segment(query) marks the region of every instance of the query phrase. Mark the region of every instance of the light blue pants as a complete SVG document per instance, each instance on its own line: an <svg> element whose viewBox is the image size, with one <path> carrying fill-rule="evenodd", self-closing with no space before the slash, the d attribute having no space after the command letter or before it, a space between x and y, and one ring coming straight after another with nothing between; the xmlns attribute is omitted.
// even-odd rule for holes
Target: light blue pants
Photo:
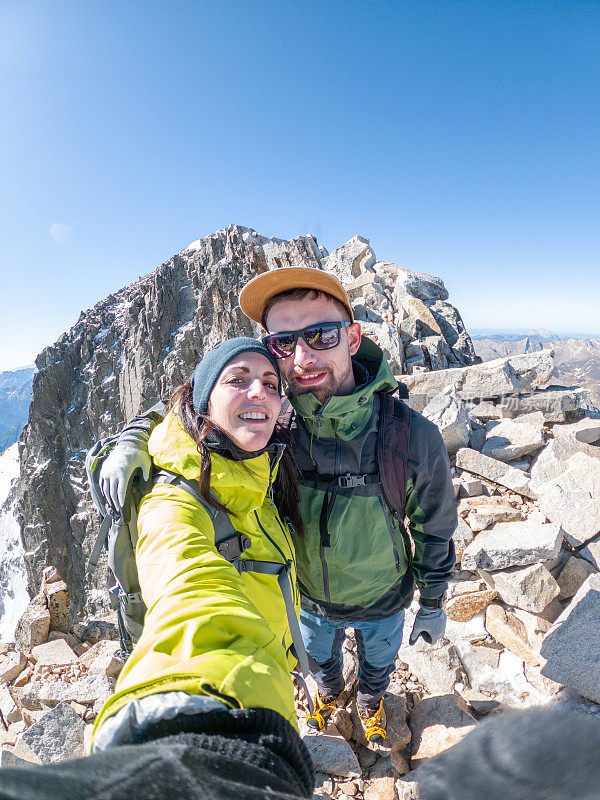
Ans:
<svg viewBox="0 0 600 800"><path fill-rule="evenodd" d="M404 618L404 611L380 620L372 621L332 620L301 610L300 617L300 628L307 652L319 667L313 676L322 694L334 693L339 694L344 687L342 672L342 645L345 637L344 628L353 628L355 632L359 664L358 679L357 702L360 707L376 706L389 685L389 677L395 666L394 660L402 642Z"/></svg>

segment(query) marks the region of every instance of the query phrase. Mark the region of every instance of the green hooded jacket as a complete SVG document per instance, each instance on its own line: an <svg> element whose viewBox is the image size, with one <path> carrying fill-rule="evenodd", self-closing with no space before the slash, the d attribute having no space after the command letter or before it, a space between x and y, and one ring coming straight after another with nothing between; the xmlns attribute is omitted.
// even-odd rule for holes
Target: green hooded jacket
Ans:
<svg viewBox="0 0 600 800"><path fill-rule="evenodd" d="M321 405L312 393L291 397L291 403L296 413L291 424L296 458L303 475L301 483L301 511L305 528L304 536L294 536L297 558L298 581L304 608L337 619L377 619L394 613L411 601L414 580L424 597L437 598L444 592L454 563L452 536L457 524L456 504L447 452L438 428L418 413L411 411L411 433L407 474L406 515L414 546L414 555L411 566L400 526L404 522L395 520L383 497L381 486L376 479L354 488L337 488L323 506L332 475L378 475L376 444L379 418L380 393L396 391L397 382L381 350L364 336L361 348L353 360L356 388L350 395L332 397Z"/></svg>

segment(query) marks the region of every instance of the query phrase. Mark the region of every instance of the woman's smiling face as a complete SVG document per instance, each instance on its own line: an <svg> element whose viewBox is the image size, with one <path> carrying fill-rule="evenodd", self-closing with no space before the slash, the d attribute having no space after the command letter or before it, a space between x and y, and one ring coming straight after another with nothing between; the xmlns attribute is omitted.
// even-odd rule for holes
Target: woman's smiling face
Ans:
<svg viewBox="0 0 600 800"><path fill-rule="evenodd" d="M237 446L249 452L258 451L267 445L280 412L282 399L279 393L279 381L278 376L269 360L258 352L244 352L229 361L218 377L210 396L208 408L209 416L231 439Z"/></svg>

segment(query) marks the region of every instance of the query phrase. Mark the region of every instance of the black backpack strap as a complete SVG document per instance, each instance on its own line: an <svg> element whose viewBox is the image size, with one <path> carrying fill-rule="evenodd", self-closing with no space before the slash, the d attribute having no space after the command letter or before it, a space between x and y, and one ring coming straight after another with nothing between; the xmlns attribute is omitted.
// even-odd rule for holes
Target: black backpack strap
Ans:
<svg viewBox="0 0 600 800"><path fill-rule="evenodd" d="M315 488L321 488L326 489L336 485L340 488L345 489L353 489L359 486L375 485L381 483L379 474L353 474L349 473L337 476L320 473L314 470L302 470L301 475L300 483L310 483L315 485Z"/></svg>
<svg viewBox="0 0 600 800"><path fill-rule="evenodd" d="M302 674L305 678L310 674L310 670L307 653L303 642L292 596L290 575L293 562L288 561L284 564L276 562L260 561L248 559L241 559L241 572L247 571L277 576L278 584L284 600L290 632ZM305 696L309 697L308 690Z"/></svg>
<svg viewBox="0 0 600 800"><path fill-rule="evenodd" d="M113 519L111 514L106 514L103 518L99 531L96 538L89 558L87 564L86 570L87 574L93 573L96 569L102 552L105 546L110 528L113 523Z"/></svg>
<svg viewBox="0 0 600 800"><path fill-rule="evenodd" d="M406 501L407 465L410 441L410 408L402 401L394 398L391 394L380 393L380 406L377 449L379 470L384 496L395 517L402 520Z"/></svg>

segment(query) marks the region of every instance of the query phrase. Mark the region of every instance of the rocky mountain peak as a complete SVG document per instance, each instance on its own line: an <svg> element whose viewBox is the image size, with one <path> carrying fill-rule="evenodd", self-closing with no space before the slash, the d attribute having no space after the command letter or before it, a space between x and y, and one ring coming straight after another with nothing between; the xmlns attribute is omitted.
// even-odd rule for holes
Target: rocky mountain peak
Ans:
<svg viewBox="0 0 600 800"><path fill-rule="evenodd" d="M414 794L410 769L463 738L490 711L553 703L579 707L587 714L600 714L599 637L580 635L597 624L600 558L600 420L590 416L584 388L553 385L556 341L542 342L532 333L515 353L481 362L441 279L377 259L367 238L357 236L330 254L310 235L290 240L263 237L252 229L234 225L193 243L151 273L82 314L74 327L38 357L29 421L21 441L20 513L31 600L18 624L13 642L0 642L0 710L9 727L0 743L0 762L8 757L50 761L80 754L100 705L114 691L114 680L122 664L117 654L116 629L104 611L106 607L107 566L87 584L83 566L98 528L84 477L85 450L99 437L117 431L123 421L169 395L189 374L204 352L226 336L259 333L236 306L242 284L264 270L300 265L329 270L343 281L363 330L380 344L409 391L408 404L437 425L450 456L459 520L454 536L457 558L445 608L448 620L444 638L433 648L424 642L401 646L385 702L388 725L386 748L373 753L366 744L355 710L338 709L325 755L321 743L304 724L306 709L300 693L296 699L300 730L319 770L355 798ZM349 699L358 667L356 643L350 636L344 650L344 673ZM406 610L406 632L411 631L418 601ZM73 625L73 618L85 605L86 619ZM54 733L67 730L64 748ZM520 344L503 338L502 347ZM368 779L353 780L361 769ZM408 772L408 782L393 781Z"/></svg>
<svg viewBox="0 0 600 800"><path fill-rule="evenodd" d="M98 525L88 497L84 468L85 452L97 439L116 432L125 421L168 396L185 381L204 352L226 337L259 334L259 327L247 319L238 308L239 288L254 276L269 269L302 266L329 270L347 286L356 315L365 332L380 343L398 374L471 364L478 359L458 311L446 302L448 294L440 278L416 273L386 261L378 262L367 238L357 236L330 254L311 234L288 240L261 236L251 228L232 225L194 242L147 275L83 312L73 327L39 355L28 424L21 440L21 474L19 504L31 595L36 594L45 565L55 564L68 584L73 609L80 610L86 600L95 597L92 586L85 586L84 564ZM107 576L100 570L95 584L105 586Z"/></svg>

